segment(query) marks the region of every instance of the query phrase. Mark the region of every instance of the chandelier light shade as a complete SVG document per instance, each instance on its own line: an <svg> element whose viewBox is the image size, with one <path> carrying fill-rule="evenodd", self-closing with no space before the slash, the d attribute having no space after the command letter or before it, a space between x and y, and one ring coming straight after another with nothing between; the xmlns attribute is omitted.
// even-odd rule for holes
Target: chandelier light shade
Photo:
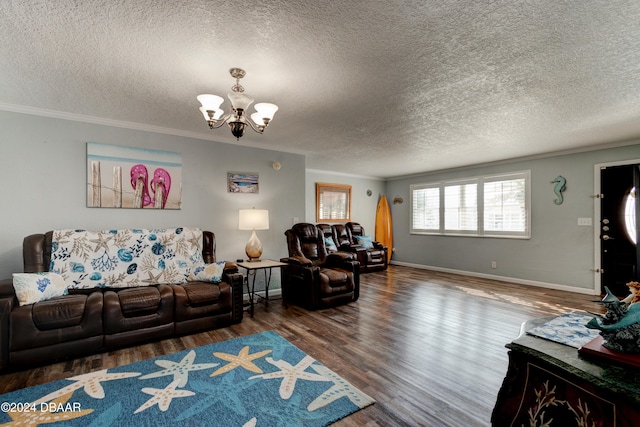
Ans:
<svg viewBox="0 0 640 427"><path fill-rule="evenodd" d="M209 125L210 129L216 129L227 123L233 135L238 139L243 136L247 125L248 125L256 132L262 134L273 118L278 109L275 104L267 103L258 103L254 105L256 112L252 114L248 120L247 115L247 111L254 101L252 98L244 94L244 89L239 82L246 74L245 70L238 68L231 68L229 71L231 76L236 79L236 84L232 86L232 92L227 95L231 105L231 112L225 114L220 107L224 101L222 97L210 94L202 94L196 97L201 104L200 110Z"/></svg>
<svg viewBox="0 0 640 427"><path fill-rule="evenodd" d="M262 245L256 234L256 230L269 230L269 214L268 210L260 209L241 209L239 212L239 230L252 230L252 234L245 247L245 252L250 261L259 261L263 251Z"/></svg>

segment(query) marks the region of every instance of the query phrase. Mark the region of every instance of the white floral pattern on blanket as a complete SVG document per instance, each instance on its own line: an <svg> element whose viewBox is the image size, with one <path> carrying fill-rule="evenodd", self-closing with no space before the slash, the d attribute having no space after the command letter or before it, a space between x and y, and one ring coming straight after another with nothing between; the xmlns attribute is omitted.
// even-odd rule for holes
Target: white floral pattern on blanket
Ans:
<svg viewBox="0 0 640 427"><path fill-rule="evenodd" d="M204 265L202 254L202 232L199 228L182 227L173 229L131 229L96 231L74 230L57 230L53 231L51 262L49 270L63 276L70 288L80 289L99 287L112 287L117 288L146 286L160 283L167 284L185 283L190 274L195 267Z"/></svg>

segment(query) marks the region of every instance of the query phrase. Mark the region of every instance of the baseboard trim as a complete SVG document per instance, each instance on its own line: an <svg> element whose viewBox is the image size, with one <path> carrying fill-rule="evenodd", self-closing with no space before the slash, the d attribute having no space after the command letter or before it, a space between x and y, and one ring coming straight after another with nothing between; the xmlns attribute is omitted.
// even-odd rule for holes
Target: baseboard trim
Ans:
<svg viewBox="0 0 640 427"><path fill-rule="evenodd" d="M551 289L590 295L600 295L595 289L579 288L565 285L529 280L517 278L480 273L446 268L396 261L391 261L391 265L397 265L411 267L419 269L430 270L442 272L482 278L499 281L508 282Z"/></svg>

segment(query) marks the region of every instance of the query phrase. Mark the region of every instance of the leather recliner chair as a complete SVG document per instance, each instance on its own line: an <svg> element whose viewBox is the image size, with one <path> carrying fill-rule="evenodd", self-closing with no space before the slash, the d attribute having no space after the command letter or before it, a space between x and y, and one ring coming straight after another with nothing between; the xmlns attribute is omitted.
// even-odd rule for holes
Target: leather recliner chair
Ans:
<svg viewBox="0 0 640 427"><path fill-rule="evenodd" d="M288 265L283 268L282 288L284 304L292 303L311 310L332 307L356 301L359 296L359 263L352 254L340 251L328 253L326 248L323 231L311 223L298 223L285 232L287 239L289 257L280 259Z"/></svg>
<svg viewBox="0 0 640 427"><path fill-rule="evenodd" d="M360 265L361 272L367 272L385 270L387 269L388 261L388 247L381 244L381 243L371 240L372 247L368 248L364 247L363 250L358 250L356 251ZM358 222L349 222L345 224L345 226L351 239L352 245L363 248L358 240L358 237L367 236L364 229Z"/></svg>

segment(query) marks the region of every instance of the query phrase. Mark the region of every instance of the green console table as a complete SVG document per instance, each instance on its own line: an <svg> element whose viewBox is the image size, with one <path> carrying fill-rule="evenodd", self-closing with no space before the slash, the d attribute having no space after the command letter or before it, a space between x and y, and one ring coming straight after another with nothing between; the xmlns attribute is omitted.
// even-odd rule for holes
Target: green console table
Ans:
<svg viewBox="0 0 640 427"><path fill-rule="evenodd" d="M580 354L576 348L529 335L525 332L548 321L551 317L525 322L517 339L507 345L509 358L508 370L498 395L491 419L493 426L533 427L548 426L566 427L571 426L598 427L610 426L621 427L640 427L640 369Z"/></svg>

